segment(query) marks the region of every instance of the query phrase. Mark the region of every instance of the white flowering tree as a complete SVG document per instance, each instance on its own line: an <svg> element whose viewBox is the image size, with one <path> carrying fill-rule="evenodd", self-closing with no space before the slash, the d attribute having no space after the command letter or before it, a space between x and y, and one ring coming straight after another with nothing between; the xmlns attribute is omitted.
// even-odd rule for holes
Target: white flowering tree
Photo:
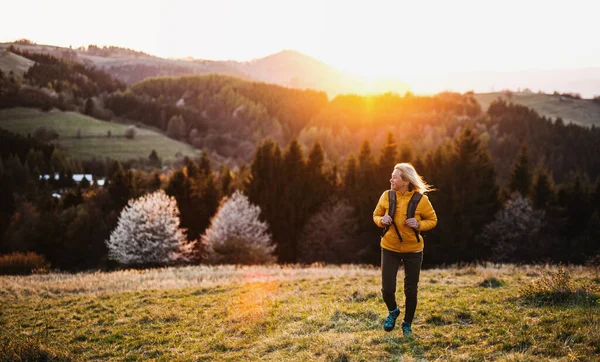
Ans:
<svg viewBox="0 0 600 362"><path fill-rule="evenodd" d="M130 201L120 214L117 226L106 242L109 252L108 257L124 265L164 265L182 261L188 261L192 258L195 242L187 242L184 234L184 230L180 228L179 213L175 199L166 195L162 189L155 192Z"/></svg>
<svg viewBox="0 0 600 362"><path fill-rule="evenodd" d="M211 224L201 239L205 249L207 261L217 264L261 264L275 261L273 254L275 247L272 243L267 224L259 220L260 208L251 204L246 196L237 190L230 198L223 200L219 209L211 221Z"/></svg>

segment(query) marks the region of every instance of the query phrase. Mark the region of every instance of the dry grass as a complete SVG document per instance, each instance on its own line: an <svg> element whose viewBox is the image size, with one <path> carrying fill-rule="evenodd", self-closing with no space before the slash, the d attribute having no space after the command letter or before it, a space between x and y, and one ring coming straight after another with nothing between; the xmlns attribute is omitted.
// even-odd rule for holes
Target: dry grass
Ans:
<svg viewBox="0 0 600 362"><path fill-rule="evenodd" d="M489 93L476 94L475 97L480 104L484 112L488 110L489 105L495 100L499 98L534 109L538 114L555 119L560 116L566 123L574 123L580 125L587 126L596 125L596 127L600 126L600 104L589 99L565 99L561 101L559 96L544 94L514 92L510 98L507 98L505 94L501 92Z"/></svg>
<svg viewBox="0 0 600 362"><path fill-rule="evenodd" d="M544 266L517 267L508 265L424 270L421 277L419 305L413 326L414 336L406 339L398 330L386 334L382 329L385 308L380 295L380 271L376 268L353 266L317 266L305 268L277 265L261 267L188 267L107 273L61 274L21 277L0 277L0 346L11 346L0 359L18 348L58 359L91 360L232 361L242 360L307 361L482 361L593 360L600 352L600 306L574 303L548 306L528 304L520 295L520 289L550 273L556 273L556 268ZM594 279L594 268L573 267L566 269L574 286ZM492 277L506 283L496 288L481 288L481 282ZM591 290L598 295L600 287L596 282Z"/></svg>
<svg viewBox="0 0 600 362"><path fill-rule="evenodd" d="M41 275L33 275L28 277L0 276L0 296L6 296L20 298L79 295L98 295L149 290L160 290L177 289L193 287L207 287L235 283L265 282L291 280L323 278L335 278L353 276L374 276L379 275L379 270L371 267L351 265L301 268L293 266L278 265L268 266L231 266L196 266L135 270L135 269L111 272L69 273L56 273Z"/></svg>

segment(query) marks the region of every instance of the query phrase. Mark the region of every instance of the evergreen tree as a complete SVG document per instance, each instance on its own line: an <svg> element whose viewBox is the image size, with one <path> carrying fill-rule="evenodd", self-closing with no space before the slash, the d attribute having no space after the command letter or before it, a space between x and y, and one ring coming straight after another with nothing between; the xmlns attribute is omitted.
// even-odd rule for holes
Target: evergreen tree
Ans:
<svg viewBox="0 0 600 362"><path fill-rule="evenodd" d="M362 144L358 159L356 187L353 194L348 195L356 213L358 224L358 231L360 236L356 239L362 244L356 248L360 251L357 256L357 262L363 262L377 264L380 260L379 242L377 242L380 230L373 221L373 211L382 192L390 187L387 187L382 190L378 185L382 180L375 180L373 176L376 175L376 166L371 151L370 143L366 139ZM384 180L389 181L389 174ZM388 170L390 175L393 170Z"/></svg>
<svg viewBox="0 0 600 362"><path fill-rule="evenodd" d="M414 158L414 154L412 144L409 142L403 142L400 146L400 153L398 163L407 162L412 163L415 161Z"/></svg>
<svg viewBox="0 0 600 362"><path fill-rule="evenodd" d="M447 233L450 237L445 241L451 243L444 246L446 257L454 261L464 261L468 262L485 259L490 255L489 250L481 243L476 238L484 226L492 220L501 206L495 168L486 150L475 133L470 128L466 128L454 142L454 150L451 161L450 174L446 176L450 179L449 189L440 189L439 193L446 193L450 198L450 213L446 215L445 221L439 224L440 233Z"/></svg>
<svg viewBox="0 0 600 362"><path fill-rule="evenodd" d="M279 262L287 263L296 261L297 257L297 241L301 231L308 216L308 210L306 190L306 166L302 150L299 144L296 140L292 140L284 153L282 165L282 188L281 197L282 203L280 211L280 215L273 224L274 233L278 236L277 243L277 252Z"/></svg>
<svg viewBox="0 0 600 362"><path fill-rule="evenodd" d="M345 193L351 195L355 193L357 189L358 185L357 186L358 170L356 158L351 153L347 158L345 169L343 184Z"/></svg>
<svg viewBox="0 0 600 362"><path fill-rule="evenodd" d="M284 202L282 199L283 183L282 170L282 160L281 151L278 145L272 140L267 140L257 147L253 161L250 167L250 173L244 184L246 192L251 203L259 206L261 210L261 219L269 224L271 233L276 244L283 238L287 237L285 230L278 227L283 222L279 219L282 217Z"/></svg>
<svg viewBox="0 0 600 362"><path fill-rule="evenodd" d="M220 169L219 173L220 175L219 180L220 178L220 191L223 196L230 196L232 191L232 183L233 179L231 170L227 165L223 165Z"/></svg>
<svg viewBox="0 0 600 362"><path fill-rule="evenodd" d="M529 162L528 149L526 144L522 142L522 144L512 170L509 181L509 190L512 192L518 192L525 197L529 197L532 182L531 171L530 173Z"/></svg>
<svg viewBox="0 0 600 362"><path fill-rule="evenodd" d="M156 151L153 148L149 156L149 161L152 166L159 167L161 166L161 162Z"/></svg>
<svg viewBox="0 0 600 362"><path fill-rule="evenodd" d="M306 165L306 170L307 170L305 178L306 184L306 195L307 199L308 213L312 214L318 210L320 206L331 193L333 185L329 184L325 174L323 173L325 154L319 142L315 142L309 153Z"/></svg>
<svg viewBox="0 0 600 362"><path fill-rule="evenodd" d="M381 153L377 167L376 182L378 189L383 190L389 189L389 179L394 167L398 162L398 154L396 142L393 133L389 132L387 135L386 143L382 149Z"/></svg>
<svg viewBox="0 0 600 362"><path fill-rule="evenodd" d="M212 171L210 161L206 152L203 152L198 165L199 172L205 176L211 173Z"/></svg>
<svg viewBox="0 0 600 362"><path fill-rule="evenodd" d="M198 230L193 226L196 224L195 219L196 218L195 209L199 204L199 200L195 199L193 190L192 189L192 183L184 171L184 169L177 169L171 176L165 190L166 194L175 198L180 214L181 226L187 230L187 239L190 241L197 239Z"/></svg>
<svg viewBox="0 0 600 362"><path fill-rule="evenodd" d="M556 194L553 181L551 176L547 169L540 167L536 173L534 180L534 185L532 191L532 200L534 208L544 210L548 208L551 204L555 203Z"/></svg>
<svg viewBox="0 0 600 362"><path fill-rule="evenodd" d="M93 98L88 98L86 101L85 105L84 114L91 116L93 115L94 109L94 103L92 99Z"/></svg>
<svg viewBox="0 0 600 362"><path fill-rule="evenodd" d="M114 205L114 209L119 210L123 208L128 202L130 198L134 196L134 191L131 182L130 174L128 175L123 169L117 161L115 161L116 169L112 174L109 180L108 187L107 189L113 201Z"/></svg>

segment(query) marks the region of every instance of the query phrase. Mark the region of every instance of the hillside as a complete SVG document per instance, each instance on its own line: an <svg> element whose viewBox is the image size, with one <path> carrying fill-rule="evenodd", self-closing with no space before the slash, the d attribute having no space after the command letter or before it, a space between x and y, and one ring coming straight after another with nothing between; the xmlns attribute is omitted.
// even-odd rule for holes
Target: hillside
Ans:
<svg viewBox="0 0 600 362"><path fill-rule="evenodd" d="M296 51L284 51L246 62L228 61L217 61L197 59L166 59L122 48L107 48L69 49L47 45L25 44L14 44L17 48L34 52L46 53L56 57L70 59L105 70L110 75L128 84L132 84L151 77L214 74L228 75L249 80L260 81L300 89L308 88L326 92L331 96L343 93L382 93L390 91L402 94L409 89L408 85L398 80L369 80L342 72L316 59ZM0 50L8 48L12 43L0 43Z"/></svg>
<svg viewBox="0 0 600 362"><path fill-rule="evenodd" d="M12 71L16 74L23 75L35 62L23 57L4 50L0 50L0 70L6 74Z"/></svg>
<svg viewBox="0 0 600 362"><path fill-rule="evenodd" d="M21 277L0 276L0 302L4 309L0 316L0 360L19 360L27 354L30 360L183 360L218 361L230 360L315 361L393 361L436 360L450 361L595 360L600 350L600 331L598 319L598 283L592 268L570 268L566 270L569 286L589 283L594 290L580 295L568 292L564 299L551 295L538 301L536 293L526 293L522 287L558 275L555 268L516 266L477 267L422 270L419 291L419 303L411 337L403 337L399 328L389 333L383 332L382 323L387 313L381 298L379 268L348 265L302 268L283 266L260 267L206 266L73 274L56 274Z"/></svg>
<svg viewBox="0 0 600 362"><path fill-rule="evenodd" d="M600 126L600 103L589 99L574 99L555 95L517 92L511 93L510 96L502 92L489 93L475 94L475 98L479 103L485 112L491 103L498 98L531 108L541 115L547 117L554 119L558 117L562 118L565 123L573 123L584 126L588 126L595 125L596 127Z"/></svg>
<svg viewBox="0 0 600 362"><path fill-rule="evenodd" d="M199 151L184 143L171 139L160 133L146 128L137 128L135 139L128 139L123 136L127 125L118 123L101 121L78 113L57 111L43 112L37 109L23 108L0 109L0 128L25 135L32 134L36 128L43 126L54 129L59 135L58 139L54 142L64 148L74 157L81 159L89 159L94 156L102 158L109 157L120 160L126 160L134 158L147 158L153 149L157 152L158 156L165 161L174 159L177 153L190 156L199 156ZM81 129L81 138L77 137L77 131ZM107 131L111 131L111 137L107 137Z"/></svg>

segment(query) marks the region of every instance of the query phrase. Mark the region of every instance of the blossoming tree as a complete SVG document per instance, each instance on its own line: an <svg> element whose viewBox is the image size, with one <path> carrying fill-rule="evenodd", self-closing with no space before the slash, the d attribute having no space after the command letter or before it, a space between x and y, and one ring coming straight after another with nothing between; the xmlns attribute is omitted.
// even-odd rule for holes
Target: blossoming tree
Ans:
<svg viewBox="0 0 600 362"><path fill-rule="evenodd" d="M195 242L187 242L184 234L184 230L180 228L179 213L175 199L166 195L164 191L160 190L130 201L120 214L117 226L106 242L109 252L109 258L123 265L164 265L182 261L188 261L192 259Z"/></svg>
<svg viewBox="0 0 600 362"><path fill-rule="evenodd" d="M230 198L224 199L218 211L211 221L211 224L201 239L207 253L206 257L209 262L217 264L256 264L272 262L276 259L273 255L275 247L272 243L267 224L259 220L260 208L251 204L246 196L237 190Z"/></svg>

